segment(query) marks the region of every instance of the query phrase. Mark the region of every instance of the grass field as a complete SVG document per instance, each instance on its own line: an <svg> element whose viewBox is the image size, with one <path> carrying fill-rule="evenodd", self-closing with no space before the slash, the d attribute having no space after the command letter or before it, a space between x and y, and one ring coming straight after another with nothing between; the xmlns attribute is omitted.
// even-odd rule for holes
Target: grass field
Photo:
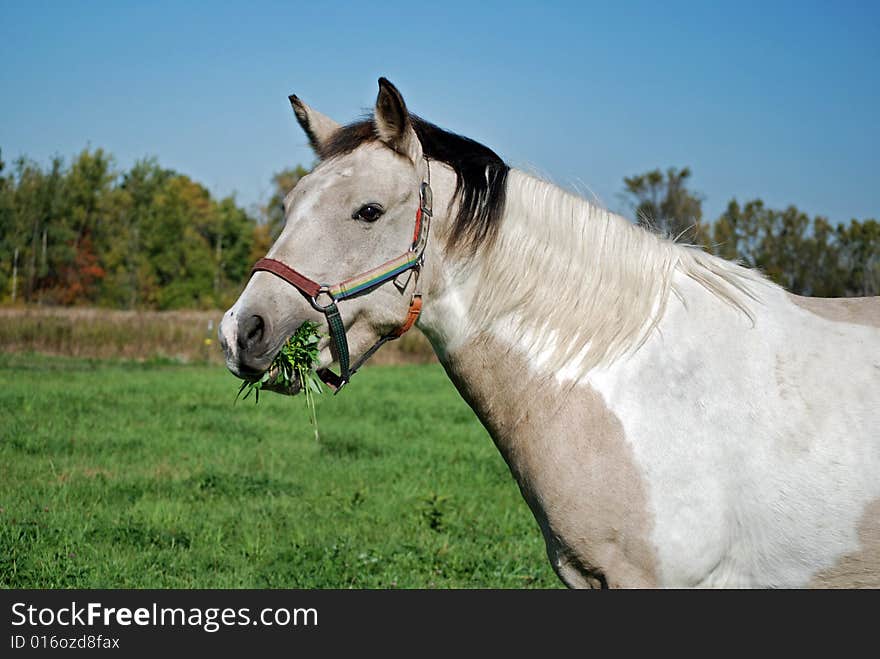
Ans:
<svg viewBox="0 0 880 659"><path fill-rule="evenodd" d="M339 397L321 396L317 402L321 442L315 442L302 399L265 394L257 407L249 400L232 405L238 382L220 366L160 362L95 361L39 355L0 354L0 586L38 588L81 587L107 588L278 587L292 588L553 587L560 585L547 562L540 532L493 443L436 364L369 367Z"/></svg>

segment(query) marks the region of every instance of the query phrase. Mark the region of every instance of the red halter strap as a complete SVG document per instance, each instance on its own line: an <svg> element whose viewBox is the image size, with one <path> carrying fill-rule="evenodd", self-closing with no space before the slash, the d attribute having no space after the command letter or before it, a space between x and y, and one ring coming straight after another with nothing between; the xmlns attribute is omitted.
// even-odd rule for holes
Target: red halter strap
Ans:
<svg viewBox="0 0 880 659"><path fill-rule="evenodd" d="M284 263L275 259L269 258L262 258L256 262L252 269L252 273L258 271L266 271L276 275L298 289L305 295L310 298L315 298L321 291L321 285L298 272Z"/></svg>

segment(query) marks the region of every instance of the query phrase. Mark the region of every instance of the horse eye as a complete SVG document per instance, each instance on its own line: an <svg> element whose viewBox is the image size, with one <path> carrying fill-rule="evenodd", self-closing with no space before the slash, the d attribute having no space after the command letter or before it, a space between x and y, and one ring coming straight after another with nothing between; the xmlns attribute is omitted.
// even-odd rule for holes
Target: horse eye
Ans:
<svg viewBox="0 0 880 659"><path fill-rule="evenodd" d="M368 222L375 222L384 212L382 208L375 204L366 204L353 214L352 218Z"/></svg>

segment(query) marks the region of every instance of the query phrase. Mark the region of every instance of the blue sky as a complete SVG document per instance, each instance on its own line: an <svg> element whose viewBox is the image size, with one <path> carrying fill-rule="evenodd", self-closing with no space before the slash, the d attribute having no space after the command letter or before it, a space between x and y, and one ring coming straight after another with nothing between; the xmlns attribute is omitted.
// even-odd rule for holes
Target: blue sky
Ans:
<svg viewBox="0 0 880 659"><path fill-rule="evenodd" d="M339 121L352 121L374 103L377 77L385 75L400 88L412 112L491 146L512 165L538 172L564 186L595 194L609 209L625 210L619 197L623 177L657 167L689 165L694 172L693 187L705 194L704 215L714 220L730 199L763 198L771 207L791 204L838 221L880 215L880 2L615 2L430 2L312 3L74 2L0 2L0 147L7 162L23 153L45 164L54 153L69 158L88 145L107 149L124 169L147 154L205 184L217 195L234 193L246 206L266 197L272 172L313 159L285 98L290 92Z"/></svg>

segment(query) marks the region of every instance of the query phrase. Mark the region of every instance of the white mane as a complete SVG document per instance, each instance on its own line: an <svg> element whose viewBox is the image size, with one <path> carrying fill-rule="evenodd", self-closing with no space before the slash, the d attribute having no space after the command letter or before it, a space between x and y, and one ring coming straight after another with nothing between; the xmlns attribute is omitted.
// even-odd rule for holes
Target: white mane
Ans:
<svg viewBox="0 0 880 659"><path fill-rule="evenodd" d="M663 315L670 292L682 297L672 278L676 271L685 274L722 300L754 319L745 298L757 299L751 285L766 281L757 273L707 253L697 247L682 245L661 237L556 186L513 169L507 181L505 211L496 240L482 256L480 286L474 301L483 329L502 327L539 354L550 355L545 366L554 370L566 367L580 377L596 366L605 365L642 344Z"/></svg>

